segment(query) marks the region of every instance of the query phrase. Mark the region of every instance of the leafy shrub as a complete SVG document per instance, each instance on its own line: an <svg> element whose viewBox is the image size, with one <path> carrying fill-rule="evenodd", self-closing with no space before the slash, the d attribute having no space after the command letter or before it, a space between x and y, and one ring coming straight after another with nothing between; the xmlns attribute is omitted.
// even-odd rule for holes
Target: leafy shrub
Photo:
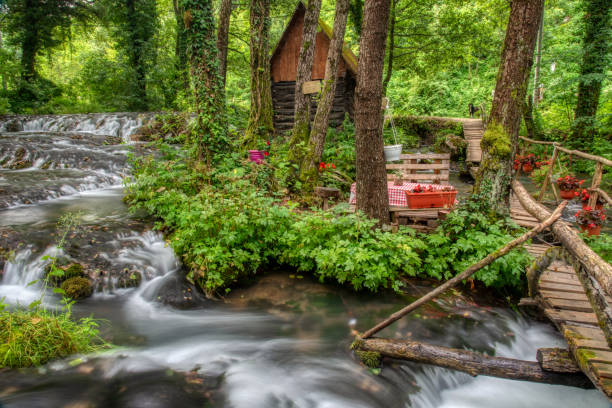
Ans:
<svg viewBox="0 0 612 408"><path fill-rule="evenodd" d="M29 311L19 310L10 311L6 310L0 311L0 367L9 367L14 368L36 366L44 364L51 360L64 357L76 353L89 353L97 351L106 346L98 337L98 325L92 318L84 318L77 321L71 320L68 313L54 313L39 309Z"/></svg>
<svg viewBox="0 0 612 408"><path fill-rule="evenodd" d="M581 235L584 241L601 257L608 263L612 264L612 235L604 233L598 236L589 236L585 233Z"/></svg>

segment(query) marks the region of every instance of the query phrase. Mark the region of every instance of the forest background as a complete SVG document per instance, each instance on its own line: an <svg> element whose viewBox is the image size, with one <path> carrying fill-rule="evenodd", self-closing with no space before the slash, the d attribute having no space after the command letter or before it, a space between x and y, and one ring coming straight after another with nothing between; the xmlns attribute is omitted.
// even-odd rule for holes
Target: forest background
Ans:
<svg viewBox="0 0 612 408"><path fill-rule="evenodd" d="M92 12L63 17L55 10L44 10L44 2L19 0L0 0L0 113L84 113L93 112L190 110L193 103L188 81L184 42L176 33L182 17L176 0L96 1ZM468 104L490 106L509 9L505 0L395 0L392 70L389 70L389 50L388 46L384 78L394 114L427 115L464 117L468 115ZM571 128L577 96L584 27L584 2L577 0L549 0L545 7L540 79L543 97L535 111L536 122L554 139L561 139ZM234 1L229 33L226 93L230 124L243 130L246 126L249 114L249 88L245 85L250 78L249 55L249 3ZM46 23L37 28L41 40L35 51L34 64L36 79L24 86L23 76L24 66L20 44L29 33L23 15L6 13L14 5L38 4L41 13L47 13ZM600 135L612 134L612 72L608 69L603 82L597 118ZM295 7L295 0L272 1L270 43L275 46ZM348 45L357 53L361 20L362 0L351 0L346 39ZM334 18L335 0L324 0L321 12L322 19L331 25ZM533 78L528 93L533 95Z"/></svg>

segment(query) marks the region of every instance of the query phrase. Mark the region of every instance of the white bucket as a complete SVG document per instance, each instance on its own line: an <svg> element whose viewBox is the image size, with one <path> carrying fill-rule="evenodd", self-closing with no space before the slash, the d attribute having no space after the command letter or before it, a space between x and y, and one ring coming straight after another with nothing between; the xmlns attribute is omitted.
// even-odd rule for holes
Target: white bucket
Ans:
<svg viewBox="0 0 612 408"><path fill-rule="evenodd" d="M402 150L402 145L400 144L396 144L398 145L392 145L384 146L384 152L385 160L388 162L394 161L398 161L402 158L400 158Z"/></svg>

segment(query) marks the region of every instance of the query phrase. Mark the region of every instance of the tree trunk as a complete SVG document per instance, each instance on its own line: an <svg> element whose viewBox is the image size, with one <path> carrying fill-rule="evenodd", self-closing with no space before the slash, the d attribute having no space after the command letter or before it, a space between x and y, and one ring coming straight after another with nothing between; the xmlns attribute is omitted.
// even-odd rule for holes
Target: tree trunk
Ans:
<svg viewBox="0 0 612 408"><path fill-rule="evenodd" d="M269 19L270 0L250 0L250 38L251 100L249 121L246 133L246 145L256 150L259 140L267 138L273 133L273 109L271 91L269 45L270 17Z"/></svg>
<svg viewBox="0 0 612 408"><path fill-rule="evenodd" d="M385 77L383 81L383 94L386 95L387 91L388 85L391 79L393 70L394 48L394 36L395 32L396 12L396 6L397 0L391 0L390 22L388 48L387 68Z"/></svg>
<svg viewBox="0 0 612 408"><path fill-rule="evenodd" d="M395 359L405 360L434 365L468 373L473 376L481 375L543 383L564 385L590 389L594 386L583 373L557 373L543 370L538 362L517 360L503 357L494 357L463 349L456 349L413 341L373 338L356 342L358 350L369 352L378 353L383 356Z"/></svg>
<svg viewBox="0 0 612 408"><path fill-rule="evenodd" d="M534 73L533 101L533 107L536 108L539 102L539 79L542 51L543 32L544 16L544 11L543 11L539 27L537 41L536 55L536 59Z"/></svg>
<svg viewBox="0 0 612 408"><path fill-rule="evenodd" d="M606 74L608 44L610 40L610 11L612 4L609 0L587 0L585 15L585 23L583 43L583 54L580 79L578 87L578 95L574 122L573 137L570 143L575 147L583 147L589 145L595 132L595 121L602 84Z"/></svg>
<svg viewBox="0 0 612 408"><path fill-rule="evenodd" d="M26 28L21 43L21 57L22 79L28 82L34 80L37 74L36 71L36 56L39 50L40 44L40 40L37 27L38 25L38 20L35 14L38 7L37 2L30 0L25 0L24 12L26 15L24 19L26 23Z"/></svg>
<svg viewBox="0 0 612 408"><path fill-rule="evenodd" d="M219 19L217 39L217 43L219 63L219 73L224 87L226 83L227 55L228 51L228 39L230 20L232 9L232 0L221 0L221 3L219 13ZM253 14L253 2L251 2L251 14ZM269 3L268 5L268 11L269 9ZM252 28L252 21L251 26ZM252 54L252 47L251 52Z"/></svg>
<svg viewBox="0 0 612 408"><path fill-rule="evenodd" d="M360 47L356 90L355 97L356 174L357 188L357 208L363 211L370 217L377 219L380 225L389 222L389 207L386 170L383 148L381 111L382 99L382 79L390 4L390 0L373 0L365 2Z"/></svg>
<svg viewBox="0 0 612 408"><path fill-rule="evenodd" d="M181 87L185 90L189 90L189 82L187 64L186 37L185 28L183 20L184 10L181 4L181 0L173 0L173 7L175 15L176 23L175 54L175 65L178 77Z"/></svg>
<svg viewBox="0 0 612 408"><path fill-rule="evenodd" d="M148 111L148 105L146 87L146 72L144 51L145 39L140 35L141 31L138 26L138 19L135 0L125 0L127 28L128 28L128 40L130 44L128 48L129 64L134 73L134 101L129 105L130 110L139 111Z"/></svg>
<svg viewBox="0 0 612 408"><path fill-rule="evenodd" d="M294 125L289 150L289 159L294 165L299 166L302 162L304 158L305 148L308 141L310 116L309 107L310 109L311 96L303 93L302 88L304 83L311 80L314 56L316 36L321 5L321 0L309 0L304 19L301 48L298 62L295 92Z"/></svg>
<svg viewBox="0 0 612 408"><path fill-rule="evenodd" d="M316 181L318 173L317 166L321 159L324 148L326 135L329 124L329 118L334 102L338 77L338 67L342 56L349 4L349 0L337 0L333 30L326 63L325 76L319 102L317 108L312 129L310 135L309 146L309 150L306 155L303 171L302 178L308 191L312 190Z"/></svg>
<svg viewBox="0 0 612 408"><path fill-rule="evenodd" d="M527 81L533 61L533 53L544 4L544 0L513 0L511 7L506 33L489 120L481 142L482 160L474 188L474 194L480 194L490 205L492 210L502 214L507 214L509 210L510 183L512 178L512 160L516 152L523 105L525 99Z"/></svg>
<svg viewBox="0 0 612 408"><path fill-rule="evenodd" d="M196 159L203 161L209 168L217 153L225 152L228 148L227 125L225 113L225 95L223 86L218 73L218 65L215 24L212 5L212 0L183 0L185 30L187 41L187 49L190 60L190 70L194 91L197 117L196 128L190 135L189 143Z"/></svg>

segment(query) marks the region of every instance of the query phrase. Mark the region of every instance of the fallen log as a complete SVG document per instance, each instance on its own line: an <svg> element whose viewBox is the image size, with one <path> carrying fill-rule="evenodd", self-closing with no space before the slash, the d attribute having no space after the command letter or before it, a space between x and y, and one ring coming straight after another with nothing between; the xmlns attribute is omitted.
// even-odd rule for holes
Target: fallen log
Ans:
<svg viewBox="0 0 612 408"><path fill-rule="evenodd" d="M409 305L391 315L390 317L375 326L364 333L361 338L366 339L388 326L422 305L428 302L442 293L455 286L462 281L468 278L484 267L490 264L497 259L505 255L515 248L533 237L543 230L554 224L558 220L561 215L563 208L567 205L567 201L563 201L546 220L532 229L528 232L512 241L466 269L462 272Z"/></svg>
<svg viewBox="0 0 612 408"><path fill-rule="evenodd" d="M467 350L444 347L413 341L372 338L364 340L357 340L356 349L367 352L379 354L384 357L434 365L467 373L473 376L482 375L509 379L570 386L588 389L594 387L591 382L583 373L560 373L543 370L538 362L490 356Z"/></svg>
<svg viewBox="0 0 612 408"><path fill-rule="evenodd" d="M608 344L612 347L612 308L606 299L606 295L612 295L612 266L606 262L581 240L577 231L564 221L558 221L551 226L552 231L573 259L574 267L600 323ZM513 180L512 187L514 192L524 209L535 217L541 220L549 216L549 211L534 201L519 181Z"/></svg>

